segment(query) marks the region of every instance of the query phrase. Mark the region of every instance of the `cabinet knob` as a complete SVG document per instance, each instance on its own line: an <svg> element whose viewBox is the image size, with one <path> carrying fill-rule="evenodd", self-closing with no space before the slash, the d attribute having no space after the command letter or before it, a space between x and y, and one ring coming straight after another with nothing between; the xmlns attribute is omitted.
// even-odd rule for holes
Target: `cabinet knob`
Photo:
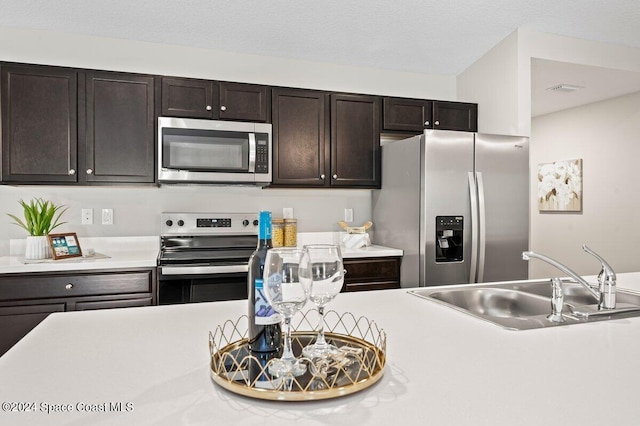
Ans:
<svg viewBox="0 0 640 426"><path fill-rule="evenodd" d="M227 107L226 109L226 106L223 105L220 107L221 111L226 111Z"/></svg>
<svg viewBox="0 0 640 426"><path fill-rule="evenodd" d="M212 106L208 105L207 104L206 109L207 111L211 111L212 110Z"/></svg>
<svg viewBox="0 0 640 426"><path fill-rule="evenodd" d="M65 289L69 290L73 288L73 284L69 283L67 285L66 283Z"/></svg>
<svg viewBox="0 0 640 426"><path fill-rule="evenodd" d="M75 169L71 169L68 171L68 175L72 176L75 175L76 172Z"/></svg>
<svg viewBox="0 0 640 426"><path fill-rule="evenodd" d="M338 175L337 177L337 174L335 174L331 177L333 177L333 179L337 179Z"/></svg>
<svg viewBox="0 0 640 426"><path fill-rule="evenodd" d="M430 122L429 121L425 121L424 125L427 126L429 126Z"/></svg>
<svg viewBox="0 0 640 426"><path fill-rule="evenodd" d="M89 169L86 170L86 172L89 176L90 175L93 173L93 170L89 168Z"/></svg>
<svg viewBox="0 0 640 426"><path fill-rule="evenodd" d="M325 178L325 174L321 174L320 177L323 181Z"/></svg>
<svg viewBox="0 0 640 426"><path fill-rule="evenodd" d="M434 123L435 126L436 124L436 126L440 124L438 120L437 119Z"/></svg>

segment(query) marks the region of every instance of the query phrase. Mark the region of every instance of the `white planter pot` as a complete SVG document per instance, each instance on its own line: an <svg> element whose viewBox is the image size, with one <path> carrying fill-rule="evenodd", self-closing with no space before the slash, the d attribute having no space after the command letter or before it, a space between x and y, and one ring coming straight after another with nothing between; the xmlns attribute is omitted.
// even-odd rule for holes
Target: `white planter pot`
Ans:
<svg viewBox="0 0 640 426"><path fill-rule="evenodd" d="M52 258L52 253L51 249L49 245L47 236L27 236L26 242L25 259L33 260L44 259Z"/></svg>

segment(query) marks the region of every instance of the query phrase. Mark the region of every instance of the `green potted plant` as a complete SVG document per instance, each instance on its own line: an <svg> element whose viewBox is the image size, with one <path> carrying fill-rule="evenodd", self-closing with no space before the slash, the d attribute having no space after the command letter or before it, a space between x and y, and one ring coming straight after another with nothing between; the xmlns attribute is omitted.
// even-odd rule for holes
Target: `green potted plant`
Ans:
<svg viewBox="0 0 640 426"><path fill-rule="evenodd" d="M44 259L52 257L51 250L48 243L47 236L52 230L67 222L60 222L61 216L68 208L63 208L63 205L57 206L53 203L39 198L34 198L28 203L22 200L18 201L24 210L24 221L12 214L6 214L14 220L14 224L23 228L29 233L27 240L25 254L25 259Z"/></svg>

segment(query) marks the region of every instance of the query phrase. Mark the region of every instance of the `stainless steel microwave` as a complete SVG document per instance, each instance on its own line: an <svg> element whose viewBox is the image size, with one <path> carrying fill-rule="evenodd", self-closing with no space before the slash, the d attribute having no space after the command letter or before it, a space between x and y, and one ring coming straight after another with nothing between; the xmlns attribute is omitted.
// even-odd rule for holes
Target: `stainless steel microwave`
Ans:
<svg viewBox="0 0 640 426"><path fill-rule="evenodd" d="M199 119L188 119L168 117L158 117L158 183L211 183L268 185L272 179L272 124L241 122L218 121Z"/></svg>

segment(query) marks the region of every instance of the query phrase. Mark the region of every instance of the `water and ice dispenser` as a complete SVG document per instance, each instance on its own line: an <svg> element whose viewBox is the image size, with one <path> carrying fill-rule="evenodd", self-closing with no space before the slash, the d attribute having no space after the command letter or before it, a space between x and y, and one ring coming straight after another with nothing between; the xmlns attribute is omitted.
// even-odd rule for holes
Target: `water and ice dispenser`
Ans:
<svg viewBox="0 0 640 426"><path fill-rule="evenodd" d="M435 237L436 245L435 258L436 263L459 262L463 261L463 242L464 224L463 216L436 216L436 233Z"/></svg>

